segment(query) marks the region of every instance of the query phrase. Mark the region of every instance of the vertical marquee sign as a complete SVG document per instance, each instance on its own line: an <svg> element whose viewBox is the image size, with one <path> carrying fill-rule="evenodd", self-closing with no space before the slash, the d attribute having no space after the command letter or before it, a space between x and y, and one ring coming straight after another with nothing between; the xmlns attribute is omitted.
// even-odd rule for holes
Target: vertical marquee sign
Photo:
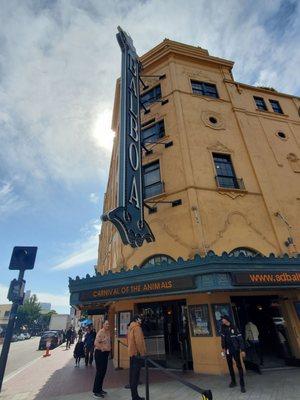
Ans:
<svg viewBox="0 0 300 400"><path fill-rule="evenodd" d="M144 219L143 204L144 200L143 195L142 172L142 158L140 128L140 62L131 38L118 26L117 39L122 52L120 123L119 166L119 181L118 204L117 208L106 213L102 217L102 221L109 221L113 223L117 229L124 244L129 244L133 247L142 246L144 240L151 242L155 240L153 235L148 225Z"/></svg>

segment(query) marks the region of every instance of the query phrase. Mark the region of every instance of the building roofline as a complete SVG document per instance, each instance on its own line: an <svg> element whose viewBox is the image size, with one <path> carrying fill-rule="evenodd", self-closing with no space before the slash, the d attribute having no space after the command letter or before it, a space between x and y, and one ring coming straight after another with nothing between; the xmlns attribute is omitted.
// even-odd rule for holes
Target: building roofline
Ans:
<svg viewBox="0 0 300 400"><path fill-rule="evenodd" d="M172 54L179 55L183 55L194 59L225 66L231 70L235 62L228 60L212 56L211 56L207 50L200 47L185 44L168 39L164 39L162 42L140 57L140 59L144 68L149 67L153 63L166 56Z"/></svg>
<svg viewBox="0 0 300 400"><path fill-rule="evenodd" d="M240 87L245 87L243 88L249 89L255 91L259 91L270 95L279 96L290 98L292 98L300 100L300 97L295 95L286 93L280 92L276 90L269 89L265 87L256 86L245 83L240 82L233 80L225 79L224 81L227 83L229 83L237 85Z"/></svg>

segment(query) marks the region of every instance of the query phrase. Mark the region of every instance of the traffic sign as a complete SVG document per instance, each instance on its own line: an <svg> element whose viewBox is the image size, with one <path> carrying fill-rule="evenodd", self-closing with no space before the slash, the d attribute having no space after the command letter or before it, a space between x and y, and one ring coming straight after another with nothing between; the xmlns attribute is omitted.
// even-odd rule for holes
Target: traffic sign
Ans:
<svg viewBox="0 0 300 400"><path fill-rule="evenodd" d="M17 246L13 248L13 250L10 262L9 269L14 270L23 270L32 269L34 268L35 258L36 260L37 247Z"/></svg>

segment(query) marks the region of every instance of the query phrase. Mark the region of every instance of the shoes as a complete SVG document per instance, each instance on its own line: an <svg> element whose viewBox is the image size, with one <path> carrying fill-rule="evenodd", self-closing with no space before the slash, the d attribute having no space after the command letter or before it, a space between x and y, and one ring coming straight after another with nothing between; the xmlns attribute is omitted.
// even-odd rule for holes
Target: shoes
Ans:
<svg viewBox="0 0 300 400"><path fill-rule="evenodd" d="M244 393L246 393L246 390L244 386L241 387L241 392Z"/></svg>
<svg viewBox="0 0 300 400"><path fill-rule="evenodd" d="M98 398L104 398L104 394L100 393L93 393L93 397Z"/></svg>
<svg viewBox="0 0 300 400"><path fill-rule="evenodd" d="M101 389L100 394L106 395L108 393L106 391L102 390Z"/></svg>
<svg viewBox="0 0 300 400"><path fill-rule="evenodd" d="M236 382L232 382L229 384L229 388L232 388L237 386Z"/></svg>
<svg viewBox="0 0 300 400"><path fill-rule="evenodd" d="M146 398L142 397L139 396L134 399L135 400L146 400L144 399Z"/></svg>

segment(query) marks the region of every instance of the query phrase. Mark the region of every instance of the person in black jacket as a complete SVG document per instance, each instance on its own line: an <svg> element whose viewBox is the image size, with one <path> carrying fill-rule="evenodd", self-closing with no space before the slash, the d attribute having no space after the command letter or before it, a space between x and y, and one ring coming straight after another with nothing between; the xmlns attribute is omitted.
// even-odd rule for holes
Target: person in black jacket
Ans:
<svg viewBox="0 0 300 400"><path fill-rule="evenodd" d="M75 347L73 355L75 359L75 367L79 367L81 358L85 358L84 343L83 343L81 338L79 338L77 343Z"/></svg>
<svg viewBox="0 0 300 400"><path fill-rule="evenodd" d="M231 377L231 381L228 387L232 388L236 386L236 380L234 371L233 366L233 359L234 359L239 373L241 392L244 393L246 392L242 365L241 362L241 355L245 358L245 349L244 342L242 336L238 330L231 321L229 317L225 315L221 316L222 323L221 332L221 336L222 356L226 358L229 370Z"/></svg>

